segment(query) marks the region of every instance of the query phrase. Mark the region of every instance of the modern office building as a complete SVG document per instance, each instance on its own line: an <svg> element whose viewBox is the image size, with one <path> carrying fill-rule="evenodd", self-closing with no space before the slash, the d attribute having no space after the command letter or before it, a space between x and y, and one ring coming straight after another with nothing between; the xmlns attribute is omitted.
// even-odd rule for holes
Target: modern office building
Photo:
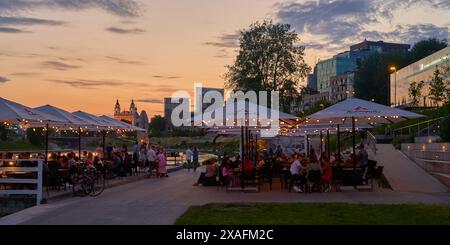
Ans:
<svg viewBox="0 0 450 245"><path fill-rule="evenodd" d="M447 47L428 56L422 59L391 74L390 79L390 90L391 106L403 106L411 103L411 99L408 91L412 82L417 82L424 81L425 86L422 92L422 97L417 106L426 107L436 105L433 101L427 99L429 91L429 85L436 69L440 69L445 65L450 65L450 46Z"/></svg>
<svg viewBox="0 0 450 245"><path fill-rule="evenodd" d="M189 101L189 98L181 98L178 103L172 103L172 98L170 97L166 98L164 98L164 116L166 123L166 130L168 131L172 131L174 127L174 126L172 123L171 118L173 110L183 102L181 101L185 101L185 100Z"/></svg>
<svg viewBox="0 0 450 245"><path fill-rule="evenodd" d="M324 92L322 93L318 93L303 95L302 100L300 104L300 111L304 111L307 110L312 107L315 103L327 101L329 100L329 92Z"/></svg>
<svg viewBox="0 0 450 245"><path fill-rule="evenodd" d="M335 76L344 74L345 72L357 70L358 61L368 56L369 52L367 51L347 51L339 54L330 59L318 62L317 67L317 90L322 93L325 92L331 92L330 87L330 78Z"/></svg>
<svg viewBox="0 0 450 245"><path fill-rule="evenodd" d="M307 88L311 89L313 91L317 91L317 66L314 67L314 72L308 75L307 78Z"/></svg>
<svg viewBox="0 0 450 245"><path fill-rule="evenodd" d="M362 42L354 45L350 46L350 51L362 51L379 52L383 53L385 52L389 52L394 50L407 52L410 49L411 45L407 44L389 43L381 41L368 41L366 40Z"/></svg>
<svg viewBox="0 0 450 245"><path fill-rule="evenodd" d="M338 102L354 96L354 80L355 72L349 71L350 72L345 72L344 74L331 77L330 80L331 91L329 100L332 102Z"/></svg>
<svg viewBox="0 0 450 245"><path fill-rule="evenodd" d="M224 96L224 89L216 88L209 88L203 87L202 90L202 99L204 99L205 94L211 91L215 91L219 92L222 96L223 100L225 99ZM214 101L211 103L202 103L202 112L204 112L210 105L214 103Z"/></svg>

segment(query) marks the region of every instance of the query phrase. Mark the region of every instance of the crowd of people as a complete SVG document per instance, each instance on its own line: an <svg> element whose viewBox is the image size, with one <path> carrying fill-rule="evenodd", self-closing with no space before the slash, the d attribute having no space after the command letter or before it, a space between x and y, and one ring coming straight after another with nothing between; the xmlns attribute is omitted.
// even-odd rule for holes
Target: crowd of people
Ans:
<svg viewBox="0 0 450 245"><path fill-rule="evenodd" d="M246 156L243 165L239 154L232 159L225 153L220 160L212 159L206 161L206 171L202 172L198 180L194 185L210 186L224 183L228 186L239 186L242 180L251 180L262 176L272 178L280 175L284 170L285 174L285 181L290 183L289 188L296 192L304 192L306 188L320 189L322 191L327 192L332 190L334 181L343 177L343 170L347 168L357 168L361 170L361 181L365 184L367 177L369 162L368 154L363 145L359 145L357 155L351 154L346 160L343 155L334 154L329 157L326 152L317 153L313 148L306 154L296 150L293 154L289 155L284 153L280 145L275 148L266 150L261 153L254 156Z"/></svg>
<svg viewBox="0 0 450 245"><path fill-rule="evenodd" d="M166 153L163 147L159 144L154 145L136 142L131 152L125 144L121 147L117 147L112 144L106 146L104 154L102 151L89 152L87 151L82 152L80 156L74 152L63 153L57 152L48 154L47 162L43 167L44 176L47 176L44 180L45 184L56 186L64 184L60 182L65 182L70 184L74 175L80 174L82 169L87 168L94 168L102 173L108 178L131 176L133 175L133 171L137 173L140 169L145 168L149 177L155 173L157 177L168 177L166 165L167 161ZM30 153L21 153L16 156L19 162L12 162L16 165L21 167L36 166L36 161L25 161L32 158L44 162L45 154L38 154L35 156ZM0 153L0 159L13 159L14 154L10 153ZM11 161L0 161L0 166L7 166Z"/></svg>

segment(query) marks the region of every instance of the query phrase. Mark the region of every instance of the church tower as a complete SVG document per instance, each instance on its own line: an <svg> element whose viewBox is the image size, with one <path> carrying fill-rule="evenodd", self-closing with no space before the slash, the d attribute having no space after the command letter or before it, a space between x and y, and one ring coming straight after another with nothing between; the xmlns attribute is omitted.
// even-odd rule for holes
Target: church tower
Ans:
<svg viewBox="0 0 450 245"><path fill-rule="evenodd" d="M119 104L118 98L115 105L114 114L115 116L120 115L121 111L120 106L120 102Z"/></svg>
<svg viewBox="0 0 450 245"><path fill-rule="evenodd" d="M130 105L130 112L133 114L137 113L137 107L135 106L134 99L133 99Z"/></svg>

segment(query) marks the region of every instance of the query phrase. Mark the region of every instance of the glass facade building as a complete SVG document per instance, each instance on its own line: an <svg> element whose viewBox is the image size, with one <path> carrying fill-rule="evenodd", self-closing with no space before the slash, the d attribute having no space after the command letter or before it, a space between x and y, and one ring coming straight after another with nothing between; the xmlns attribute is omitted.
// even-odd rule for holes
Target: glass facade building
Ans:
<svg viewBox="0 0 450 245"><path fill-rule="evenodd" d="M330 59L318 62L317 67L317 88L319 92L330 92L330 78L339 75L341 75L347 72L356 70L357 66L358 60L365 58L369 55L370 51L366 50L359 51L348 51L337 55Z"/></svg>
<svg viewBox="0 0 450 245"><path fill-rule="evenodd" d="M417 106L425 107L434 106L433 101L427 99L429 91L429 85L436 69L440 69L444 65L450 65L450 46L445 48L412 64L401 69L391 74L390 79L390 97L392 106L401 106L411 104L411 99L408 92L411 83L423 81L425 85L422 91L422 96Z"/></svg>

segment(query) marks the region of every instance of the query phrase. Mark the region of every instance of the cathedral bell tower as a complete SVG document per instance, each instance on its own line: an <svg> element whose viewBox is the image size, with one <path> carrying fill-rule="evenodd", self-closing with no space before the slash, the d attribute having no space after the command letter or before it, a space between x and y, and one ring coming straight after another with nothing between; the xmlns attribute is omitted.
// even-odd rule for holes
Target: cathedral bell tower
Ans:
<svg viewBox="0 0 450 245"><path fill-rule="evenodd" d="M137 108L134 102L134 99L133 99L130 105L130 112L133 114L137 113Z"/></svg>
<svg viewBox="0 0 450 245"><path fill-rule="evenodd" d="M118 98L115 105L114 114L115 116L120 115L121 111L120 106L120 102L119 104Z"/></svg>

